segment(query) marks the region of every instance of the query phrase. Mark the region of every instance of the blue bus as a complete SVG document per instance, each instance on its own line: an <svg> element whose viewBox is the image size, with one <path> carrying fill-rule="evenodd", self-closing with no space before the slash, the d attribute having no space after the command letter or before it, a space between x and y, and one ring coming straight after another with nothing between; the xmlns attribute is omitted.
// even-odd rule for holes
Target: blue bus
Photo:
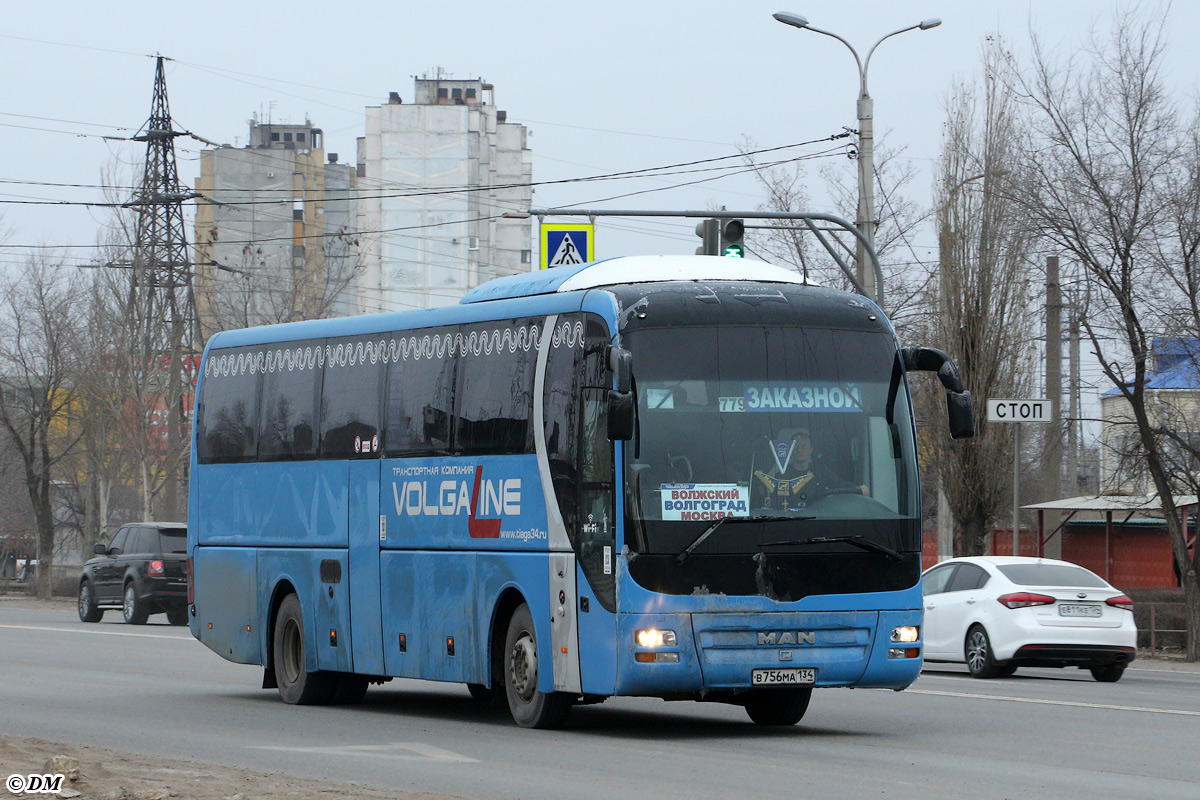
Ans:
<svg viewBox="0 0 1200 800"><path fill-rule="evenodd" d="M227 660L263 667L263 683L290 704L355 703L375 684L397 677L464 683L478 700L503 699L520 727L561 725L572 706L625 695L741 704L757 725L792 725L805 715L813 687L908 687L921 665L921 505L908 371L933 370L946 386L951 436L972 434L970 400L950 359L934 348L901 349L892 326L876 306L862 297L811 285L793 271L756 261L702 256L641 256L617 258L500 279L478 286L452 307L286 324L218 333L207 343L197 391L188 524L189 617L192 634Z"/></svg>

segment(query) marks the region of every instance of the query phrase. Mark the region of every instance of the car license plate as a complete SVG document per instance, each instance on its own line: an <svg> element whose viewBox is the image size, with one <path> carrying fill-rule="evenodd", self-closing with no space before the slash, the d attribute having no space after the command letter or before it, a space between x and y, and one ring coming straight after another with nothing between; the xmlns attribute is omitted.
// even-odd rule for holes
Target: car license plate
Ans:
<svg viewBox="0 0 1200 800"><path fill-rule="evenodd" d="M794 669L758 669L752 670L752 685L758 686L769 685L810 685L815 683L816 668L796 668Z"/></svg>
<svg viewBox="0 0 1200 800"><path fill-rule="evenodd" d="M1059 604L1059 615L1063 617L1090 617L1097 618L1102 616L1102 610L1099 605L1087 604Z"/></svg>

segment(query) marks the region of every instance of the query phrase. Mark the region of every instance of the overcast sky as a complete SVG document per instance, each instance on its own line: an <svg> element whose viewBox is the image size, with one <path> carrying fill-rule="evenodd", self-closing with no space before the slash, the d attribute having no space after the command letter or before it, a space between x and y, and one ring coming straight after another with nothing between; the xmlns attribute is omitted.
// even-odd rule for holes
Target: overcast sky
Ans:
<svg viewBox="0 0 1200 800"><path fill-rule="evenodd" d="M360 1L352 4L225 2L190 3L130 0L109 4L71 2L7 4L0 34L0 153L0 207L8 244L69 246L69 260L91 260L100 212L78 207L12 204L16 201L99 201L97 185L106 166L137 163L145 146L101 137L130 136L149 115L155 52L172 58L167 74L171 110L178 126L215 141L245 145L249 118L298 123L306 118L326 133L326 148L352 164L365 106L383 103L391 90L411 100L414 78L442 68L450 77L481 77L494 84L497 104L530 128L535 181L560 180L732 155L747 136L764 148L821 140L855 124L857 73L850 52L834 39L775 23L770 13L787 9L847 38L863 54L879 36L929 17L941 17L941 27L893 36L876 51L868 73L879 141L900 148L925 172L909 191L917 202L929 203L928 169L938 152L944 100L951 83L976 74L983 37L998 32L1024 52L1030 26L1064 52L1076 50L1091 25L1107 26L1114 4L1089 0L862 1L853 3L780 0L573 3ZM534 205L647 209L753 208L762 200L753 181L743 174L683 187L708 173L645 180L548 186L536 189ZM603 221L597 235L598 255L692 251L694 221ZM1187 37L1200 29L1200 4L1178 2L1172 10L1169 85L1185 101L1195 92L1200 57ZM190 186L198 169L198 141L178 140L180 177ZM812 162L814 204L826 204L816 167L845 157L839 151ZM921 258L932 256L931 241L915 242ZM784 153L816 153L832 145L811 145ZM1149 13L1163 6L1148 0L1141 7ZM606 197L652 191L605 202Z"/></svg>
<svg viewBox="0 0 1200 800"><path fill-rule="evenodd" d="M0 245L53 246L66 263L94 261L102 210L28 203L101 201L101 173L116 166L127 176L145 154L144 145L125 142L149 116L156 53L171 57L166 76L175 125L215 141L245 145L249 118L314 125L325 130L326 149L352 164L366 106L384 103L392 90L411 101L414 78L442 69L451 78L481 77L494 84L498 106L530 128L534 181L554 181L731 156L749 138L765 149L821 140L856 125L857 72L850 52L835 39L781 25L770 17L774 11L792 11L849 40L863 55L880 36L934 16L944 20L936 29L903 33L883 43L870 62L869 89L874 98L877 142L903 152L922 173L908 191L912 200L929 205L932 160L938 155L945 97L953 82L977 76L984 37L1000 33L1019 55L1027 52L1031 28L1061 55L1076 52L1092 27L1106 28L1118 4L1093 0L854 1L779 0L559 3L362 0L349 4L210 1L196 4L135 0L104 4L71 0L52 3L7 3L0 33ZM536 188L533 205L649 209L754 209L763 199L751 177L734 175L692 184L717 172L645 180L572 183ZM597 255L693 251L695 220L600 220ZM1196 96L1200 59L1193 39L1200 26L1200 3L1177 2L1172 6L1166 82L1182 104ZM826 153L810 163L814 210L830 210L817 171L823 163L846 163L843 150L828 143L781 151L788 156ZM192 187L203 145L183 137L176 148L181 180ZM917 260L937 258L927 233L912 243ZM22 257L0 249L0 266L13 268ZM1166 3L1142 0L1143 13L1157 13Z"/></svg>

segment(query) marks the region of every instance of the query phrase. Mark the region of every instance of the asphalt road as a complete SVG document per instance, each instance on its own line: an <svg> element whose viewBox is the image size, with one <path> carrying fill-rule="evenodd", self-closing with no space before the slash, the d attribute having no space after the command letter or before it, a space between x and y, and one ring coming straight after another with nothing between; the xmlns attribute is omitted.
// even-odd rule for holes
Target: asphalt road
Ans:
<svg viewBox="0 0 1200 800"><path fill-rule="evenodd" d="M99 625L80 624L72 608L0 602L0 732L157 756L184 758L398 790L443 793L473 798L869 798L1088 798L1187 798L1199 798L1200 672L1140 668L1137 662L1116 685L1096 683L1086 671L1029 669L1007 679L979 682L958 667L930 665L911 689L901 693L873 690L818 690L803 723L784 730L755 728L738 707L622 697L574 710L565 731L529 731L516 728L503 710L476 705L463 686L399 680L372 689L361 707L287 707L273 690L259 690L260 669L226 662L191 638L187 630L160 624L125 626L113 611Z"/></svg>

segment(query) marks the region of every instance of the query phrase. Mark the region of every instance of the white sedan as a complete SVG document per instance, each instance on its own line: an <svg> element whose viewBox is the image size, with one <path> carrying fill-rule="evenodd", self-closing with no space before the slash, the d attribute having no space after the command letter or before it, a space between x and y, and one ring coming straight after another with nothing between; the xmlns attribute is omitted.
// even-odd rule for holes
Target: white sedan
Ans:
<svg viewBox="0 0 1200 800"><path fill-rule="evenodd" d="M1137 632L1130 599L1094 573L1076 564L1050 559L996 556L955 558L938 564L923 573L924 616L923 631L924 660L966 663L971 675L980 679L1012 675L1019 666L1088 668L1097 681L1116 682L1136 655Z"/></svg>

